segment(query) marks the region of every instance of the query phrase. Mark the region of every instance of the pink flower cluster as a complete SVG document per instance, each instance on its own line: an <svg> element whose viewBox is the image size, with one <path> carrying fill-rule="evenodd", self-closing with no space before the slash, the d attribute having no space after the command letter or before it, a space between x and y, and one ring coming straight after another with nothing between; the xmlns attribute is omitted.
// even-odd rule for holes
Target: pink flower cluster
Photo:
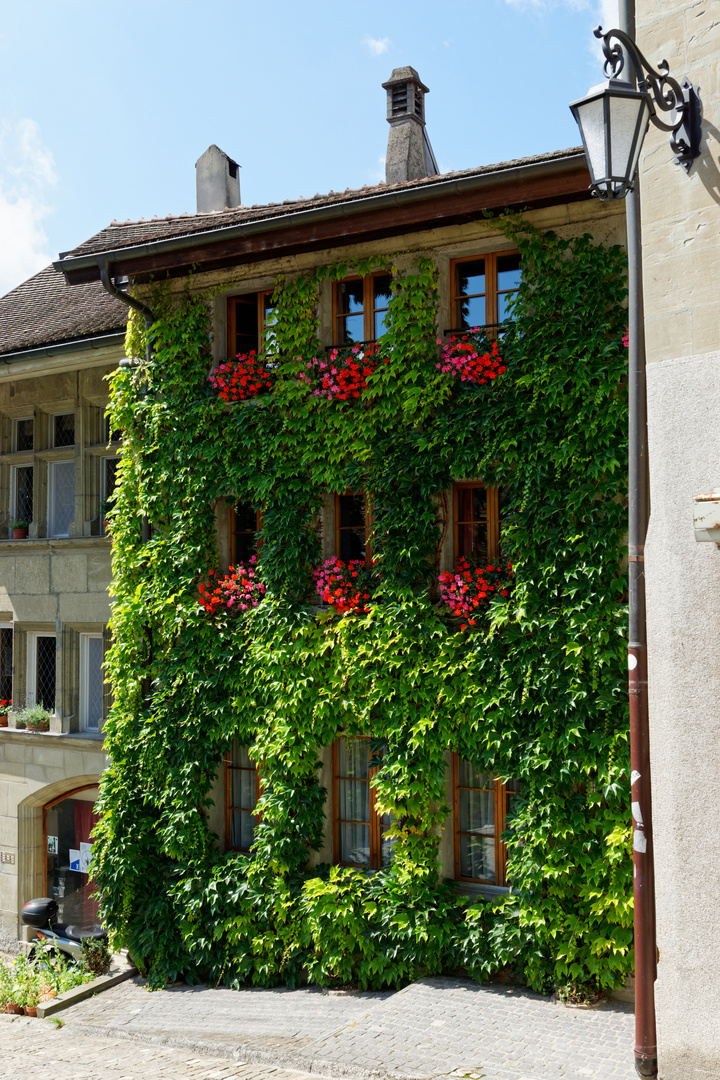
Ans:
<svg viewBox="0 0 720 1080"><path fill-rule="evenodd" d="M493 380L507 370L502 361L496 341L492 341L490 351L481 352L480 347L472 336L450 337L444 346L441 339L437 339L437 344L442 345L441 358L436 367L444 373L450 374L462 381L479 384L484 384Z"/></svg>
<svg viewBox="0 0 720 1080"><path fill-rule="evenodd" d="M333 349L326 359L314 357L306 363L306 371L300 373L299 380L310 387L314 384L313 395L331 400L347 400L359 398L362 392L367 386L367 377L375 371L378 363L377 357L378 347L376 343L370 343L363 345L356 345L349 349Z"/></svg>
<svg viewBox="0 0 720 1080"><path fill-rule="evenodd" d="M242 563L229 567L228 574L222 578L215 577L215 571L210 571L210 582L199 585L200 602L206 612L212 615L219 611L229 614L239 614L257 606L265 594L265 586L258 579L256 556L251 556L247 567Z"/></svg>
<svg viewBox="0 0 720 1080"><path fill-rule="evenodd" d="M334 555L313 572L317 592L327 604L333 606L338 614L346 614L353 611L365 612L373 589L377 583L378 575L373 573L363 560L352 560L347 564Z"/></svg>
<svg viewBox="0 0 720 1080"><path fill-rule="evenodd" d="M493 564L472 568L466 558L460 557L455 572L444 571L438 577L441 597L453 614L467 620L460 628L464 630L476 624L475 616L479 607L487 607L493 596L508 597L513 575L511 562L505 567Z"/></svg>
<svg viewBox="0 0 720 1080"><path fill-rule="evenodd" d="M622 338L622 343L624 347L629 348L629 328L628 328Z"/></svg>

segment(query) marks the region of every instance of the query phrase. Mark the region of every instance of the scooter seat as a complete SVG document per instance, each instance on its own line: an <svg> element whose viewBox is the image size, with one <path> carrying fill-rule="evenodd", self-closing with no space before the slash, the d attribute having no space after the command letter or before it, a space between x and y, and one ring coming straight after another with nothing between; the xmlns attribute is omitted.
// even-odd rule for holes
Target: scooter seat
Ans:
<svg viewBox="0 0 720 1080"><path fill-rule="evenodd" d="M72 925L68 925L62 927L56 925L55 932L63 936L72 941L81 942L85 939L103 940L107 939L107 931L103 930L96 931L92 930L84 930Z"/></svg>

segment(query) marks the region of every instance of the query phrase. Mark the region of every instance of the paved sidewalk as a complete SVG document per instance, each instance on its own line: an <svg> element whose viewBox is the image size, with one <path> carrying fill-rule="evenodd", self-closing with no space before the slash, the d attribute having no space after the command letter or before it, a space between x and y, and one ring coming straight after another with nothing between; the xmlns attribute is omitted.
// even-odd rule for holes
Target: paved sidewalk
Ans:
<svg viewBox="0 0 720 1080"><path fill-rule="evenodd" d="M59 1029L49 1021L0 1015L0 1042L0 1079L5 1080L319 1080L297 1072L260 1065L251 1065L225 1058L204 1055L191 1057L184 1051L167 1047L146 1046L139 1042L82 1034L67 1026Z"/></svg>
<svg viewBox="0 0 720 1080"><path fill-rule="evenodd" d="M507 1080L635 1080L632 1056L634 1024L631 1007L612 1003L593 1010L572 1010L522 988L497 985L481 986L469 980L443 977L422 980L398 992L337 996L312 988L293 991L251 989L239 991L180 986L149 994L140 979L128 981L63 1013L68 1035L119 1040L181 1050L191 1054L334 1077L350 1077L359 1080L456 1080L460 1077ZM268 1068L257 1075L274 1077Z"/></svg>

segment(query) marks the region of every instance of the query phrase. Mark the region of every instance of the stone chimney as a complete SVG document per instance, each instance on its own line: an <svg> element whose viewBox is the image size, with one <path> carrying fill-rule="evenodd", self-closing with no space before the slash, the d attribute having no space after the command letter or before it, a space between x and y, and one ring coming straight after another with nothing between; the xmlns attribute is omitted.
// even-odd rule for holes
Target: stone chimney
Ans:
<svg viewBox="0 0 720 1080"><path fill-rule="evenodd" d="M213 143L196 162L196 185L197 213L207 213L241 205L238 163L228 157L220 148Z"/></svg>
<svg viewBox="0 0 720 1080"><path fill-rule="evenodd" d="M439 174L438 166L426 131L425 120L424 95L430 91L421 81L414 68L408 66L394 69L389 80L381 85L387 90L387 118L390 128L386 159L386 182L390 184Z"/></svg>

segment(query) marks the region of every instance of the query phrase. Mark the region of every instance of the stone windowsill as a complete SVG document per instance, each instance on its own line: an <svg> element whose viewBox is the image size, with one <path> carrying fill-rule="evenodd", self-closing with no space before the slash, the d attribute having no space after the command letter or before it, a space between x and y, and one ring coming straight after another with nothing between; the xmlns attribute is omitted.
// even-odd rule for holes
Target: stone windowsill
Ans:
<svg viewBox="0 0 720 1080"><path fill-rule="evenodd" d="M35 553L39 550L69 549L76 550L82 547L87 547L92 549L109 547L111 542L110 535L104 536L86 536L55 538L33 538L29 537L25 539L0 539L0 551L7 552L31 551Z"/></svg>
<svg viewBox="0 0 720 1080"><path fill-rule="evenodd" d="M0 741L19 742L28 740L33 743L38 744L47 743L48 740L59 740L70 741L75 748L82 749L96 750L103 747L104 739L104 733L84 732L71 732L61 733L49 731L45 732L28 731L27 729L17 729L13 727L2 727L0 731Z"/></svg>

